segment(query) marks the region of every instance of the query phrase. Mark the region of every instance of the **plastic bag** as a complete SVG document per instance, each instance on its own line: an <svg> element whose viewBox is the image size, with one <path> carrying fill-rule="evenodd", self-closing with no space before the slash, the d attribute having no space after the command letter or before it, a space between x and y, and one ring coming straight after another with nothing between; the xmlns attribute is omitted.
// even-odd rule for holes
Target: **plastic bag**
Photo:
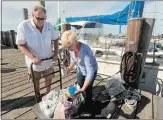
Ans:
<svg viewBox="0 0 163 120"><path fill-rule="evenodd" d="M115 75L110 78L108 80L107 84L105 86L106 90L109 94L111 96L115 96L121 93L125 90L124 86L122 85L122 81L123 81L120 76L121 75Z"/></svg>

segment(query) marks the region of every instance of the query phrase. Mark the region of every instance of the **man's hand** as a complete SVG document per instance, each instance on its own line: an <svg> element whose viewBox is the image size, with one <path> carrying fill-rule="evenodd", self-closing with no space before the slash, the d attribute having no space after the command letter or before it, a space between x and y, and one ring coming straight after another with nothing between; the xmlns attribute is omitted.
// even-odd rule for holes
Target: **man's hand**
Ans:
<svg viewBox="0 0 163 120"><path fill-rule="evenodd" d="M19 44L18 46L23 53L25 55L29 58L31 59L34 64L41 64L41 60L34 56L26 45L26 44L21 45Z"/></svg>
<svg viewBox="0 0 163 120"><path fill-rule="evenodd" d="M36 57L35 56L32 60L33 63L37 65L40 65L41 64L41 60Z"/></svg>

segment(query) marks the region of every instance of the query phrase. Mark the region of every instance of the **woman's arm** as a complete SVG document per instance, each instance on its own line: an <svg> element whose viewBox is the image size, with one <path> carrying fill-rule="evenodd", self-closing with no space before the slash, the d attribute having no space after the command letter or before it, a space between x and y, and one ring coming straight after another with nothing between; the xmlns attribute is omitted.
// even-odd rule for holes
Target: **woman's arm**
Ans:
<svg viewBox="0 0 163 120"><path fill-rule="evenodd" d="M84 61L87 73L86 78L85 76L85 81L83 86L82 89L81 87L82 91L86 91L87 87L88 88L92 81L94 76L94 71L93 62L91 57L92 53L91 55L91 50L90 49L86 49L89 51L86 51L86 55L84 57Z"/></svg>

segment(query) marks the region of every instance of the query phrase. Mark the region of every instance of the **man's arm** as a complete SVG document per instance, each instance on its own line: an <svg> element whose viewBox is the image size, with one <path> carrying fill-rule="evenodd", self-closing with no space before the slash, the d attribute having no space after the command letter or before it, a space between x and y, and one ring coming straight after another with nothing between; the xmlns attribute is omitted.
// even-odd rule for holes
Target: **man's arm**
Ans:
<svg viewBox="0 0 163 120"><path fill-rule="evenodd" d="M32 62L36 64L40 64L40 60L33 55L26 45L27 45L26 39L25 38L25 34L24 27L22 23L20 23L17 28L16 45L17 44L19 48L23 53L25 55L32 60Z"/></svg>
<svg viewBox="0 0 163 120"><path fill-rule="evenodd" d="M18 46L19 48L23 53L25 55L31 59L33 63L38 64L40 64L40 59L36 58L30 51L27 46L23 44L19 44Z"/></svg>

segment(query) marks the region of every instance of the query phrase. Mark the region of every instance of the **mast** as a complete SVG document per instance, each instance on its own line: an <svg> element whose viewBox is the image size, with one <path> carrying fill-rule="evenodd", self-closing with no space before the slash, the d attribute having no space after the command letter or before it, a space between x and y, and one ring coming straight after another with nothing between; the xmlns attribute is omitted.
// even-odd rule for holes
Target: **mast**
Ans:
<svg viewBox="0 0 163 120"><path fill-rule="evenodd" d="M58 19L60 16L60 1L58 1Z"/></svg>
<svg viewBox="0 0 163 120"><path fill-rule="evenodd" d="M58 20L60 17L60 1L58 1ZM60 31L59 34L60 38L61 36L61 31L62 30L61 23L60 24L61 29Z"/></svg>

